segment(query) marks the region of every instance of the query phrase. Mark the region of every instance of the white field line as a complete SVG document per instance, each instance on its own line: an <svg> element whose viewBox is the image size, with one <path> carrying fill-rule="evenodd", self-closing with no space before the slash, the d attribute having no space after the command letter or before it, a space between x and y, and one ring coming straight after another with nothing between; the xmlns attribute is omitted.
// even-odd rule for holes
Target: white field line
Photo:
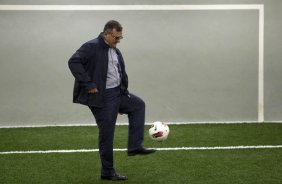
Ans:
<svg viewBox="0 0 282 184"><path fill-rule="evenodd" d="M83 123L79 124L65 123L61 122L63 123L56 123L44 124L40 123L33 125L8 125L0 126L0 129L9 128L37 128L56 127L78 127L93 126L97 126L97 124L93 122L94 123ZM259 124L276 123L282 123L282 121L269 121L265 122L251 121L231 121L219 122L221 121L215 122L173 122L167 122L163 121L167 124L170 125L187 125L206 124L246 124L255 123ZM118 126L128 126L128 123L119 122L115 124ZM151 125L152 123L147 122L145 125Z"/></svg>
<svg viewBox="0 0 282 184"><path fill-rule="evenodd" d="M265 149L282 148L282 145L258 145L254 146L227 146L223 147L219 146L215 147L181 147L161 148L153 148L159 151L177 151L182 150L186 151L197 150L228 150L247 149ZM42 150L36 151L10 151L0 152L0 155L19 154L40 154L59 153L74 153L93 152L97 152L100 150L96 149L81 149L77 150L50 150L40 151ZM127 149L123 148L117 148L113 150L116 151L127 151Z"/></svg>
<svg viewBox="0 0 282 184"><path fill-rule="evenodd" d="M18 11L23 11L21 10L30 11L34 10L41 11L48 10L48 11L52 10L57 11L93 11L114 11L131 10L135 11L142 10L165 10L163 11L172 10L260 10L262 9L264 5L262 4L218 4L216 5L0 5L0 10L13 11L11 10Z"/></svg>

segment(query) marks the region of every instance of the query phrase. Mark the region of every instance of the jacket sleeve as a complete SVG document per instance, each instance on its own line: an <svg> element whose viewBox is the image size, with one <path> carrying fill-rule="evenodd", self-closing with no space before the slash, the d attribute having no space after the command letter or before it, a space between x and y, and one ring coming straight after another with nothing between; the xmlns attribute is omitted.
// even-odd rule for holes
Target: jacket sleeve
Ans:
<svg viewBox="0 0 282 184"><path fill-rule="evenodd" d="M95 88L97 88L97 85L93 82L92 82L91 78L87 72L86 73L85 67L89 61L91 57L94 53L93 53L95 49L92 49L90 45L86 43L87 44L82 45L72 56L69 60L68 63L68 65L72 73L76 80L77 82L78 80L79 84L86 88L88 90Z"/></svg>

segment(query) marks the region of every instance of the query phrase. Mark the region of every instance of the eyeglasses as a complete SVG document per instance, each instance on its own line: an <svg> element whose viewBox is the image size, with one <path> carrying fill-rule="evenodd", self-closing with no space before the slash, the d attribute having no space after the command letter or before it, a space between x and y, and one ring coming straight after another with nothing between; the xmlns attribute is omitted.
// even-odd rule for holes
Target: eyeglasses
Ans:
<svg viewBox="0 0 282 184"><path fill-rule="evenodd" d="M123 36L118 36L120 37L114 36L111 34L112 37L117 41L123 39Z"/></svg>

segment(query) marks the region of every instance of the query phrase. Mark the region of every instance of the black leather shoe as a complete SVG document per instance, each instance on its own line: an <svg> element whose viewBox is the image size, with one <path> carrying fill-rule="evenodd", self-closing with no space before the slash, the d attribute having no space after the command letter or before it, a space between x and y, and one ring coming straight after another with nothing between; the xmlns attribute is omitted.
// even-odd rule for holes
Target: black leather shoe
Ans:
<svg viewBox="0 0 282 184"><path fill-rule="evenodd" d="M156 151L157 150L153 149L139 148L139 149L132 151L128 151L128 156L134 156L138 154L141 155L145 155L150 154L156 152Z"/></svg>
<svg viewBox="0 0 282 184"><path fill-rule="evenodd" d="M126 180L129 178L126 176L124 176L116 174L112 176L101 176L101 179L104 180L110 180L115 181L122 180Z"/></svg>

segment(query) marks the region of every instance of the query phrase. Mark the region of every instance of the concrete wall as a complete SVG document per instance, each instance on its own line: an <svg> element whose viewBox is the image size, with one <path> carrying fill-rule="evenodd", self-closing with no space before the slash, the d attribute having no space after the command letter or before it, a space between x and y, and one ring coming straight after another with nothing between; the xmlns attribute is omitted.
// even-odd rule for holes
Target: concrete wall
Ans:
<svg viewBox="0 0 282 184"><path fill-rule="evenodd" d="M106 21L113 19L119 20L124 28L124 37L119 46L125 58L127 72L129 76L130 91L142 97L147 105L147 122L158 120L170 122L237 121L258 121L258 10L196 10L191 11L0 11L0 87L0 125L76 124L81 123L93 123L94 119L88 108L80 105L72 104L72 96L73 78L66 64L70 56L85 42L96 37L101 31ZM265 121L282 121L282 95L282 86L280 80L282 76L281 48L282 34L281 10L282 2L277 0L253 1L204 1L154 1L154 4L264 4L265 12L264 77ZM65 1L44 2L26 1L26 4L65 4ZM92 4L92 1L68 1L69 4ZM18 4L18 1L1 1L0 4ZM150 1L135 1L135 4L151 4ZM124 115L117 120L122 123L128 121ZM107 4L121 4L117 1L108 1ZM123 1L123 4L130 4L130 1ZM102 1L96 4L106 4Z"/></svg>

